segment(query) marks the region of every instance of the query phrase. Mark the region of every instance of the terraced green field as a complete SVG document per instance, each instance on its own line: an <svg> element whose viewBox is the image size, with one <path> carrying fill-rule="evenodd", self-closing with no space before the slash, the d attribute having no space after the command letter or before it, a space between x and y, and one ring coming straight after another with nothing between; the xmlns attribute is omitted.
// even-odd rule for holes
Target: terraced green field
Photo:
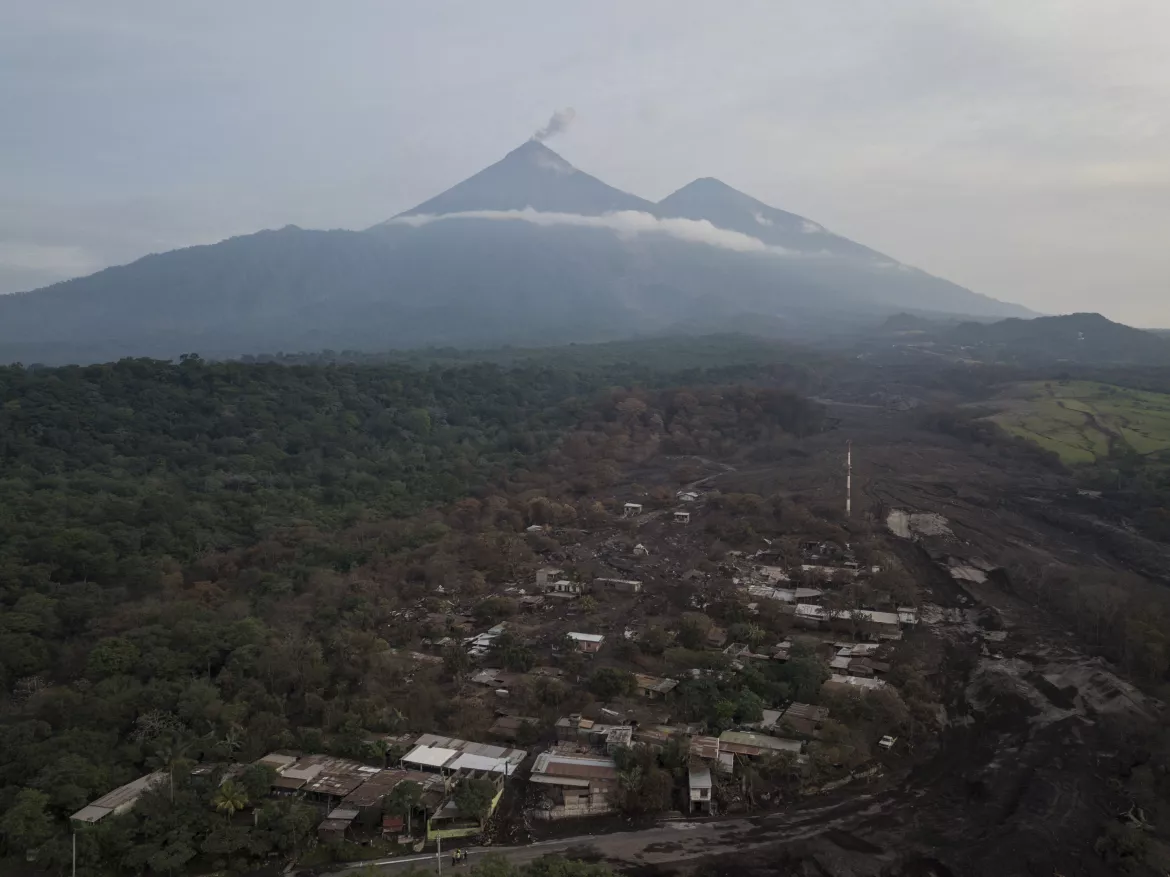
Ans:
<svg viewBox="0 0 1170 877"><path fill-rule="evenodd" d="M1148 455L1170 450L1170 395L1133 390L1106 384L1080 381L1058 382L1016 383L996 400L1001 409L990 418L1012 434L1023 437L1057 453L1066 464L1088 463L1108 454L1112 448L1130 448L1139 454Z"/></svg>

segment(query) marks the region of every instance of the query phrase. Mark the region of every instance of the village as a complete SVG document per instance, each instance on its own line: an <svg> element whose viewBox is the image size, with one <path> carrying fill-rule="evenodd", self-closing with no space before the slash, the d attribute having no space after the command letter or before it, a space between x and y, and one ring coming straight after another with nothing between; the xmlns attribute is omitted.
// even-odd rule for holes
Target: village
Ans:
<svg viewBox="0 0 1170 877"><path fill-rule="evenodd" d="M704 521L740 499L689 486L653 503L613 498L609 520L587 531L531 524L525 537L550 550L531 578L473 602L439 593L403 615L418 630L417 642L397 655L420 676L449 677L452 694L478 702L493 718L476 741L443 735L444 729L370 736L365 759L320 752L275 751L250 764L196 765L222 783L260 776L267 796L293 796L318 808L317 839L324 847L373 846L383 852L421 850L429 844L527 840L565 820L595 820L672 812L695 818L763 809L872 777L911 748L908 731L923 733L931 710L913 641L921 612L916 587L891 555L837 538L762 539L755 550L708 551L714 539ZM125 810L167 778L160 771L115 790L73 815L75 825L93 823ZM913 690L905 701L898 687L908 679Z"/></svg>

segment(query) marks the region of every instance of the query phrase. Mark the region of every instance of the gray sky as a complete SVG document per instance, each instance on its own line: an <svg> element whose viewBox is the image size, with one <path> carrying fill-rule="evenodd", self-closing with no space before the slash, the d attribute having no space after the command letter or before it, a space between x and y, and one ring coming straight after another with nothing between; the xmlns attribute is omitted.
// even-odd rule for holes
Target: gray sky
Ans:
<svg viewBox="0 0 1170 877"><path fill-rule="evenodd" d="M780 209L802 214L846 236L983 293L1048 312L1092 310L1138 325L1170 327L1170 4L1167 0L736 0L720 3L683 0L491 0L393 2L389 0L203 0L185 3L120 0L0 0L0 293L27 289L155 252L291 223L309 227L365 227L422 201L503 156L562 106L577 109L573 126L548 143L572 163L618 187L655 200L699 176L714 176Z"/></svg>

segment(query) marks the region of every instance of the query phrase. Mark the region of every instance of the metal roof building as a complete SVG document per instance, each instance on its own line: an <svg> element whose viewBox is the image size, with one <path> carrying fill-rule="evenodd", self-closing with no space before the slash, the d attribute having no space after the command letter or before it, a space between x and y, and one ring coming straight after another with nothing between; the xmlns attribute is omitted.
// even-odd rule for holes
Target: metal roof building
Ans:
<svg viewBox="0 0 1170 877"><path fill-rule="evenodd" d="M117 814L129 811L143 794L164 782L168 775L161 771L149 774L115 789L73 814L70 820L88 823L96 823L112 814Z"/></svg>

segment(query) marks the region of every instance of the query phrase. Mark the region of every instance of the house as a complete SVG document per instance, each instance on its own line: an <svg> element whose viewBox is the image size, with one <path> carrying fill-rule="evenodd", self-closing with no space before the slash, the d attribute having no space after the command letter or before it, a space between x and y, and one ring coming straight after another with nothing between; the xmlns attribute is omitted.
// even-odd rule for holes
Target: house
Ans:
<svg viewBox="0 0 1170 877"><path fill-rule="evenodd" d="M712 792L713 784L710 767L691 765L688 774L689 796L689 812L693 813L697 811L705 815L711 815L713 806Z"/></svg>
<svg viewBox="0 0 1170 877"><path fill-rule="evenodd" d="M708 631L706 641L708 648L722 649L726 643L727 639L727 630L716 626L712 626Z"/></svg>
<svg viewBox="0 0 1170 877"><path fill-rule="evenodd" d="M822 689L837 692L854 690L867 691L873 691L886 687L887 683L882 680L875 678L833 673L827 681L823 684Z"/></svg>
<svg viewBox="0 0 1170 877"><path fill-rule="evenodd" d="M753 565L751 572L751 578L765 584L775 584L779 582L788 582L790 579L784 567L767 565Z"/></svg>
<svg viewBox="0 0 1170 877"><path fill-rule="evenodd" d="M769 656L765 654L754 653L749 645L742 643L733 643L724 648L723 653L734 660L745 659L751 659L768 660Z"/></svg>
<svg viewBox="0 0 1170 877"><path fill-rule="evenodd" d="M689 511L675 511L673 514L673 519L676 524L689 524L691 519L691 515Z"/></svg>
<svg viewBox="0 0 1170 877"><path fill-rule="evenodd" d="M817 599L823 595L823 591L819 589L807 588L783 588L764 585L750 585L745 589L749 595L760 599L769 599L787 603L793 603Z"/></svg>
<svg viewBox="0 0 1170 877"><path fill-rule="evenodd" d="M574 597L585 593L585 587L583 583L571 581L566 579L559 579L549 583L545 588L549 593L556 596L563 596Z"/></svg>
<svg viewBox="0 0 1170 877"><path fill-rule="evenodd" d="M883 639L900 639L902 619L898 613L884 612L865 609L854 609L833 611L819 605L799 603L795 607L794 616L797 622L807 627L822 628L830 627L843 630L855 629L860 632ZM908 612L906 618L912 617ZM906 620L907 624L914 623Z"/></svg>
<svg viewBox="0 0 1170 877"><path fill-rule="evenodd" d="M523 674L506 672L496 669L487 668L480 671L471 676L469 681L474 684L484 686L496 690L506 690L514 686L523 678Z"/></svg>
<svg viewBox="0 0 1170 877"><path fill-rule="evenodd" d="M506 630L507 624L502 622L485 632L469 638L464 641L468 648L468 653L474 657L480 657L487 654L495 640Z"/></svg>
<svg viewBox="0 0 1170 877"><path fill-rule="evenodd" d="M162 770L145 776L112 790L75 813L70 818L72 822L87 823L91 824L99 822L108 816L121 814L131 810L140 798L147 792L159 786L167 780L168 774Z"/></svg>
<svg viewBox="0 0 1170 877"><path fill-rule="evenodd" d="M598 591L608 590L629 593L640 593L642 589L642 582L637 580L625 580L613 578L595 578L593 584L594 589Z"/></svg>
<svg viewBox="0 0 1170 877"><path fill-rule="evenodd" d="M618 784L618 767L610 756L574 754L558 747L538 755L528 780L544 793L545 802L533 813L537 819L552 820L608 814L613 810L611 797Z"/></svg>
<svg viewBox="0 0 1170 877"><path fill-rule="evenodd" d="M643 504L631 502L626 502L623 506L623 518L630 518L640 516L643 512Z"/></svg>
<svg viewBox="0 0 1170 877"><path fill-rule="evenodd" d="M640 674L635 674L638 694L648 699L659 699L663 698L679 685L677 680Z"/></svg>
<svg viewBox="0 0 1170 877"><path fill-rule="evenodd" d="M648 556L649 552L648 548L644 544L640 543L635 545L633 549L633 554L636 556Z"/></svg>
<svg viewBox="0 0 1170 877"><path fill-rule="evenodd" d="M505 784L503 776L488 772L470 771L462 779L490 782L494 787L495 793L491 800L486 813L482 816L463 812L458 803L456 795L449 795L433 812L427 820L426 837L427 842L477 836L481 834L487 821L494 813L503 794Z"/></svg>
<svg viewBox="0 0 1170 877"><path fill-rule="evenodd" d="M829 716L829 709L825 707L795 702L786 707L774 727L782 731L786 736L812 739L818 737L824 722Z"/></svg>
<svg viewBox="0 0 1170 877"><path fill-rule="evenodd" d="M420 803L429 801L433 807L445 795L446 787L443 777L434 774L398 769L387 769L373 775L342 800L338 809L356 811L357 815L351 821L356 824L367 827L376 826L383 816L383 802L403 781L417 783L423 790ZM328 819L336 818L330 813Z"/></svg>
<svg viewBox="0 0 1170 877"><path fill-rule="evenodd" d="M526 532L530 534L538 534L543 533L545 528L540 525L531 525L526 528Z"/></svg>
<svg viewBox="0 0 1170 877"><path fill-rule="evenodd" d="M563 570L551 567L544 567L536 571L535 581L537 588L543 590L547 589L550 583L562 577L563 577Z"/></svg>
<svg viewBox="0 0 1170 877"><path fill-rule="evenodd" d="M343 841L354 821L359 815L358 811L350 808L338 807L329 811L326 819L319 824L317 831L319 842Z"/></svg>
<svg viewBox="0 0 1170 877"><path fill-rule="evenodd" d="M689 749L691 757L711 762L720 773L731 774L734 769L734 754L730 751L722 752L719 738L707 736L692 736L690 740Z"/></svg>
<svg viewBox="0 0 1170 877"><path fill-rule="evenodd" d="M579 652L591 654L599 652L604 642L604 635L573 632L568 632L567 637L575 643L576 647Z"/></svg>
<svg viewBox="0 0 1170 877"><path fill-rule="evenodd" d="M336 807L347 796L380 772L379 768L370 767L354 760L327 755L311 754L301 757L294 765L283 770L276 779L275 786L293 792L309 801Z"/></svg>
<svg viewBox="0 0 1170 877"><path fill-rule="evenodd" d="M525 751L428 734L423 734L417 739L415 747L400 759L406 768L432 773L464 775L469 772L488 773L510 776L527 756Z"/></svg>
<svg viewBox="0 0 1170 877"><path fill-rule="evenodd" d="M532 717L508 715L498 717L487 733L494 737L509 742L515 742L519 737L523 736L533 740L540 725L540 720Z"/></svg>
<svg viewBox="0 0 1170 877"><path fill-rule="evenodd" d="M678 501L682 502L691 503L695 502L700 498L700 494L694 491L688 490L682 490L676 494Z"/></svg>
<svg viewBox="0 0 1170 877"><path fill-rule="evenodd" d="M720 754L728 752L734 755L752 758L783 753L799 755L803 749L802 741L775 737L761 733L732 731L725 731L719 738L719 748Z"/></svg>

